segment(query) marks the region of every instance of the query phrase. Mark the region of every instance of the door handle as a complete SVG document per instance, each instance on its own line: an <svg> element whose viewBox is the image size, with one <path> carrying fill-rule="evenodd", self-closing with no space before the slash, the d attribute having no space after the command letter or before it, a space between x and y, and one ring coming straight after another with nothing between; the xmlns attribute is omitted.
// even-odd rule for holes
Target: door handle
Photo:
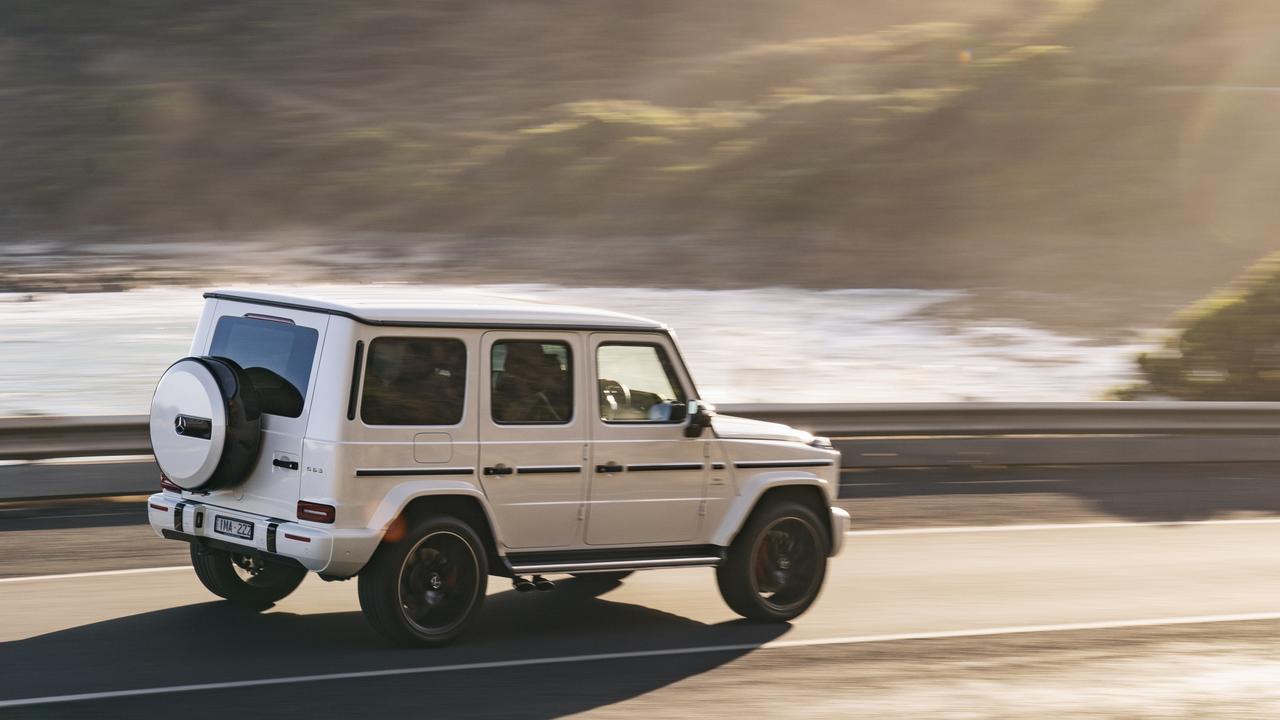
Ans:
<svg viewBox="0 0 1280 720"><path fill-rule="evenodd" d="M274 458L272 464L276 467L291 470L299 470L299 464L297 461L293 461L283 458Z"/></svg>
<svg viewBox="0 0 1280 720"><path fill-rule="evenodd" d="M608 463L596 466L594 470L598 473L614 473L621 472L625 469L621 465L614 461L609 461Z"/></svg>
<svg viewBox="0 0 1280 720"><path fill-rule="evenodd" d="M514 474L514 468L499 463L494 466L484 468L483 474L487 476L506 475Z"/></svg>

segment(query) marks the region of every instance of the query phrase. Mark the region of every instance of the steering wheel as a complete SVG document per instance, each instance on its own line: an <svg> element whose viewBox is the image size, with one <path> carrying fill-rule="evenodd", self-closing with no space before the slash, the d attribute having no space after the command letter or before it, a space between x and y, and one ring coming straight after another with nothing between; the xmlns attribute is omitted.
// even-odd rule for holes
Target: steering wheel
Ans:
<svg viewBox="0 0 1280 720"><path fill-rule="evenodd" d="M631 408L632 397L630 388L621 382L609 379L600 379L599 383L602 405L608 404L615 414L620 410Z"/></svg>

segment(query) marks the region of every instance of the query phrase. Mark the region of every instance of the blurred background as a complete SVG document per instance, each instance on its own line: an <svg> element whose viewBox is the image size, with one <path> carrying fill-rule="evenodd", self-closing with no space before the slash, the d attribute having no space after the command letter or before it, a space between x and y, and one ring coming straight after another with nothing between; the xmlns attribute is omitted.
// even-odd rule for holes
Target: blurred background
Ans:
<svg viewBox="0 0 1280 720"><path fill-rule="evenodd" d="M1280 400L1280 2L1272 0L3 0L0 4L0 550L0 716L29 718L248 717L562 717L1036 718L1280 718L1280 572L1280 404L1072 403L1085 400ZM163 368L186 354L206 290L223 285L399 300L438 290L586 305L650 316L674 326L703 397L733 413L791 423L832 437L843 454L837 501L854 521L815 610L792 625L746 625L722 603L705 568L640 574L610 589L518 594L495 580L477 629L456 647L411 655L385 647L359 616L355 585L308 579L293 597L259 615L216 602L191 575L187 545L155 539L144 498L159 481L143 416ZM259 684L340 672L340 682ZM902 403L809 408L792 403Z"/></svg>
<svg viewBox="0 0 1280 720"><path fill-rule="evenodd" d="M492 0L255 2L7 0L0 37L0 414L141 413L159 370L186 350L204 288L231 283L402 295L437 286L599 306L652 316L675 325L708 398L723 403L1142 398L1269 399L1280 376L1272 265L1256 263L1276 248L1280 90L1279 4L1264 0L1008 0L917 0L907 3L830 0Z"/></svg>

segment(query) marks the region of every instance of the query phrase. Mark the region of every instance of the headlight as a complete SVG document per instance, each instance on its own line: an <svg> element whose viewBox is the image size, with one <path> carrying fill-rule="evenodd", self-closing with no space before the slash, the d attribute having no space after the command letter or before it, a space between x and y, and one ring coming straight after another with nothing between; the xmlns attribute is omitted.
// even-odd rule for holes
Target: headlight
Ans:
<svg viewBox="0 0 1280 720"><path fill-rule="evenodd" d="M829 437L815 436L808 444L813 447L824 449L834 449L833 444Z"/></svg>

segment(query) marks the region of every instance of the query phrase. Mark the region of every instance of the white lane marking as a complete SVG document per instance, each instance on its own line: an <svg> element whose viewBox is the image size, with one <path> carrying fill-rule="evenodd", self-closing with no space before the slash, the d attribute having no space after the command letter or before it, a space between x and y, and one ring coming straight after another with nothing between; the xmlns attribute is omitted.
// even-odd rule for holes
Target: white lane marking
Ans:
<svg viewBox="0 0 1280 720"><path fill-rule="evenodd" d="M846 531L845 536L877 536L1042 531L1060 530L1198 526L1203 525L1259 525L1280 524L1280 518L1246 518L1236 519L1193 521L1115 522L1044 524L974 526L955 526L924 528L900 528ZM190 570L191 565L173 566L73 573L0 578L0 583L31 582Z"/></svg>
<svg viewBox="0 0 1280 720"><path fill-rule="evenodd" d="M303 683L505 668L703 654L904 641L1075 631L1268 620L1280 620L1280 612L1265 613L1172 617L987 628L960 630L772 641L761 644L745 643L519 659L322 674L180 685L0 700L0 708L214 690Z"/></svg>
<svg viewBox="0 0 1280 720"><path fill-rule="evenodd" d="M118 512L104 513L76 513L57 515L36 515L26 518L22 518L22 520L32 521L75 518L89 518L130 516L135 514L135 509L122 509ZM9 510L0 509L0 512L15 512L28 510L24 508Z"/></svg>
<svg viewBox="0 0 1280 720"><path fill-rule="evenodd" d="M0 583L30 582L112 576L140 574L193 570L189 564L181 566L170 566L87 572L14 577L6 578L0 578Z"/></svg>
<svg viewBox="0 0 1280 720"><path fill-rule="evenodd" d="M1061 483L1069 481L1062 479L996 479L992 480L964 480L938 481L938 484L945 485L972 485L995 484L1025 484L1048 483Z"/></svg>
<svg viewBox="0 0 1280 720"><path fill-rule="evenodd" d="M1131 528L1154 527L1174 527L1228 525L1261 525L1280 524L1280 518L1244 518L1238 519L1183 521L1109 522L972 526L951 526L927 528L896 528L872 530L856 530L846 531L846 536L906 535L969 533L1042 531L1058 530Z"/></svg>
<svg viewBox="0 0 1280 720"><path fill-rule="evenodd" d="M1193 521L1113 522L1009 525L973 526L955 526L924 528L898 528L871 530L854 530L845 532L845 536L874 536L1008 532L1155 527L1175 527L1209 525L1259 525L1280 524L1280 518L1246 518L1236 519ZM31 582L178 571L191 570L191 565L159 567L1 578L0 583Z"/></svg>

